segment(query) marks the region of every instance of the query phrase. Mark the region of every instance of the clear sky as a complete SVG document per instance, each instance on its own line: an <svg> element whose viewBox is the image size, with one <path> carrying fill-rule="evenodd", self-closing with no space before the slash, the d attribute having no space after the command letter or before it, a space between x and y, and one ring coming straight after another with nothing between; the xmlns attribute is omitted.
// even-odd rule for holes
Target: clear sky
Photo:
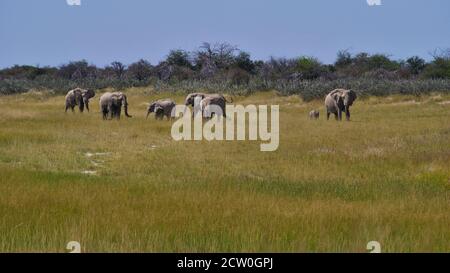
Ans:
<svg viewBox="0 0 450 273"><path fill-rule="evenodd" d="M334 62L337 50L348 49L352 52L387 53L397 59L418 55L428 59L435 48L450 48L450 0L381 0L382 6L369 6L366 0L81 0L81 6L69 6L65 0L0 0L0 68L17 64L44 65L58 65L73 60L85 59L92 63L102 66L116 60L129 64L143 57L155 64L167 55L169 50L179 48L194 51L203 41L216 42L226 41L252 54L254 58L267 59L271 56L280 57L292 57L311 54L326 63Z"/></svg>

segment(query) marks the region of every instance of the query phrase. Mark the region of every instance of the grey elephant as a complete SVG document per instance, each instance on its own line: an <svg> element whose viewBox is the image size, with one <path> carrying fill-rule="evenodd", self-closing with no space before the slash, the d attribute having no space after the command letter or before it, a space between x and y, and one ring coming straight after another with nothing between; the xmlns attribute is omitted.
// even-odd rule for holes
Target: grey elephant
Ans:
<svg viewBox="0 0 450 273"><path fill-rule="evenodd" d="M226 117L226 103L227 101L222 97L224 96L208 96L201 100L200 105L200 110L202 113L204 117L211 117L213 114L216 109L215 109L211 106L214 106L219 107L223 117Z"/></svg>
<svg viewBox="0 0 450 273"><path fill-rule="evenodd" d="M319 116L320 114L318 110L313 110L309 112L309 118L312 119L319 119Z"/></svg>
<svg viewBox="0 0 450 273"><path fill-rule="evenodd" d="M188 94L185 100L185 104L186 106L190 106L194 107L194 102L196 97L199 97L201 99L205 98L208 95L204 93L191 93L189 94Z"/></svg>
<svg viewBox="0 0 450 273"><path fill-rule="evenodd" d="M327 113L327 121L332 112L335 116L336 120L342 120L342 112L345 112L347 120L350 120L350 107L354 102L358 98L355 92L351 90L341 89L335 89L328 94L325 99L325 105Z"/></svg>
<svg viewBox="0 0 450 273"><path fill-rule="evenodd" d="M219 94L215 94L195 93L191 93L186 97L185 101L185 105L188 106L194 106L196 99L201 102L200 103L200 107L201 111L202 111L210 105L216 105L221 108L223 117L226 117L226 103L233 103L233 98L229 102L223 95ZM194 112L193 115L195 114Z"/></svg>
<svg viewBox="0 0 450 273"><path fill-rule="evenodd" d="M83 112L85 106L88 112L89 110L89 99L93 98L95 96L95 92L90 89L86 89L76 88L74 89L69 91L66 96L65 99L65 113L70 107L73 113L74 112L74 108L78 105L80 112Z"/></svg>
<svg viewBox="0 0 450 273"><path fill-rule="evenodd" d="M106 92L99 98L100 107L104 120L108 119L108 113L111 119L114 118L120 119L122 106L124 108L124 112L126 116L130 118L132 116L128 114L128 107L127 96L121 92Z"/></svg>
<svg viewBox="0 0 450 273"><path fill-rule="evenodd" d="M148 107L147 112L147 118L151 113L155 113L155 119L163 119L164 116L166 116L168 120L171 118L172 111L173 109L176 105L174 101L169 99L162 99L164 100L160 100L152 102Z"/></svg>

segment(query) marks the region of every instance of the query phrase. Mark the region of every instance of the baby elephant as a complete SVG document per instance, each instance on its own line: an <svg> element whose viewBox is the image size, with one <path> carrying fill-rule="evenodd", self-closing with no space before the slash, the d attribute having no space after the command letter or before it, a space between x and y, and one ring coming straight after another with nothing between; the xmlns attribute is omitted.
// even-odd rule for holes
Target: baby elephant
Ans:
<svg viewBox="0 0 450 273"><path fill-rule="evenodd" d="M309 117L311 120L314 119L319 119L319 111L317 110L313 110L309 112Z"/></svg>
<svg viewBox="0 0 450 273"><path fill-rule="evenodd" d="M150 114L151 113L155 113L155 119L160 119L161 121L165 115L169 121L171 117L172 110L175 106L176 105L174 101L169 99L165 99L163 100L159 100L152 103L148 106L147 113L147 119Z"/></svg>

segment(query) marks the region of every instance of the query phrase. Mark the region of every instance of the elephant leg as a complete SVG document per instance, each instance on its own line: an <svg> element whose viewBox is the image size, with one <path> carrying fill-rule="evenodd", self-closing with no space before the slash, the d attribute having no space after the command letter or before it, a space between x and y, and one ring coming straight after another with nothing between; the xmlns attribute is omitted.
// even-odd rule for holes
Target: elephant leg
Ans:
<svg viewBox="0 0 450 273"><path fill-rule="evenodd" d="M108 105L108 112L111 120L112 118L113 120L114 114L114 110L112 106L113 105Z"/></svg>
<svg viewBox="0 0 450 273"><path fill-rule="evenodd" d="M68 109L69 109L69 105L66 104L65 109L66 114Z"/></svg>
<svg viewBox="0 0 450 273"><path fill-rule="evenodd" d="M340 110L338 110L338 112L337 116L339 121L343 120L342 119L342 111Z"/></svg>
<svg viewBox="0 0 450 273"><path fill-rule="evenodd" d="M121 107L118 107L116 115L116 117L119 121L120 120L121 112Z"/></svg>
<svg viewBox="0 0 450 273"><path fill-rule="evenodd" d="M74 111L75 107L74 105L73 105L71 106L71 110L74 114L75 110Z"/></svg>
<svg viewBox="0 0 450 273"><path fill-rule="evenodd" d="M348 108L346 111L346 120L349 121L350 119L350 112Z"/></svg>
<svg viewBox="0 0 450 273"><path fill-rule="evenodd" d="M85 106L88 112L89 112L89 106L88 102L85 102Z"/></svg>
<svg viewBox="0 0 450 273"><path fill-rule="evenodd" d="M327 112L327 120L329 120L330 116L331 113L328 111Z"/></svg>

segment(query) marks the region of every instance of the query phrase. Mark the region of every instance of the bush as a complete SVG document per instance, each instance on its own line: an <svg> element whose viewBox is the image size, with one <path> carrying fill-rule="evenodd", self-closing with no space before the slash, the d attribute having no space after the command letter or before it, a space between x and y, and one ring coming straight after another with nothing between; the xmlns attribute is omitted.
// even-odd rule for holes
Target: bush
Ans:
<svg viewBox="0 0 450 273"><path fill-rule="evenodd" d="M247 94L257 91L276 90L283 94L298 94L306 100L321 98L329 91L336 88L352 88L361 94L384 95L395 93L421 94L433 91L450 91L450 50L442 51L434 55L434 61L427 63L417 55L402 61L391 60L386 54L370 54L363 52L353 55L346 51L339 51L335 64L323 65L317 58L306 56L295 58L271 58L267 61L252 60L250 54L227 43L218 43L214 44L204 43L198 50L191 52L180 50L171 50L165 60L154 66L142 59L127 66L119 62L114 62L102 69L83 60L70 62L59 67L51 67L15 66L0 70L0 94L11 94L24 92L34 89L49 89L58 94L64 94L75 87L99 89L106 88L120 89L138 86L152 86L156 90L168 90L186 92L200 91L211 92L225 92L237 94Z"/></svg>

